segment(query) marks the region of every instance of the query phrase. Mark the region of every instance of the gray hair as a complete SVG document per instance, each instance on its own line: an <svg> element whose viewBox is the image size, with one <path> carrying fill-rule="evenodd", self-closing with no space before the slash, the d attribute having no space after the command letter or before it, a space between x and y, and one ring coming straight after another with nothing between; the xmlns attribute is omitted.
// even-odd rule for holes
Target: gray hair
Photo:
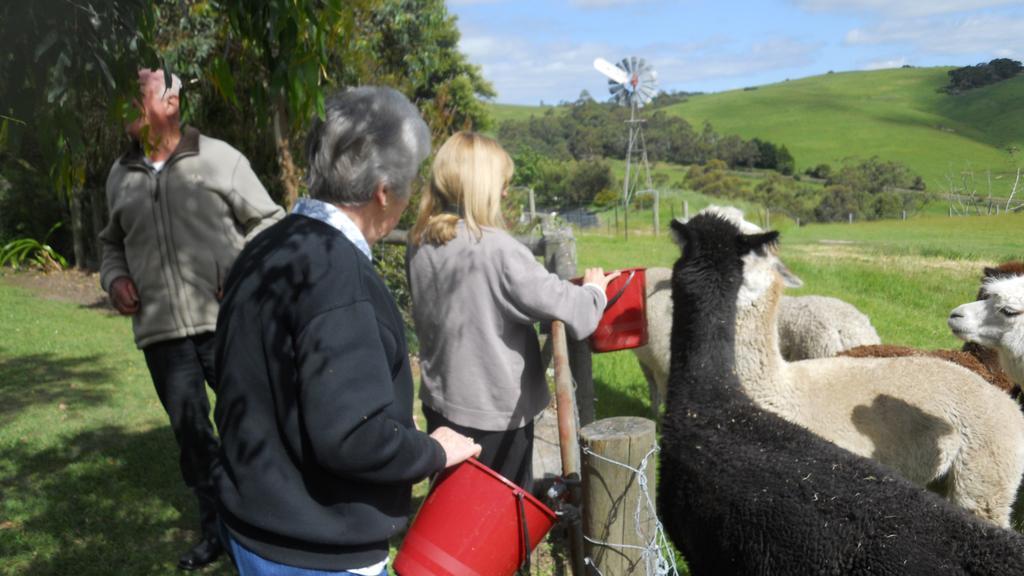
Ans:
<svg viewBox="0 0 1024 576"><path fill-rule="evenodd" d="M375 189L382 183L393 193L403 198L409 196L411 184L422 162L430 153L430 131L415 107L399 91L384 87L359 87L332 95L325 101L325 118L316 120L307 137L306 146L308 162L308 189L312 198L339 205L358 205L369 202Z"/></svg>

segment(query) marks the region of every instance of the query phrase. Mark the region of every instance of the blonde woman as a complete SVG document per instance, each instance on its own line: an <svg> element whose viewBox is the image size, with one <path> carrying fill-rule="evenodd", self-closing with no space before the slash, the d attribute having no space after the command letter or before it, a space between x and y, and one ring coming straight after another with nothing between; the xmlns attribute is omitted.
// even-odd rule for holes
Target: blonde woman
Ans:
<svg viewBox="0 0 1024 576"><path fill-rule="evenodd" d="M431 182L421 201L418 218L411 235L408 268L415 326L419 340L422 377L420 393L429 432L444 425L472 438L483 447L479 460L529 491L532 485L533 420L550 401L534 322L562 319L572 337L585 338L594 331L606 305L605 286L617 273L607 275L599 268L587 269L582 287L550 274L527 249L504 230L500 207L513 173L513 161L495 140L472 132L458 132L439 149L433 163Z"/></svg>

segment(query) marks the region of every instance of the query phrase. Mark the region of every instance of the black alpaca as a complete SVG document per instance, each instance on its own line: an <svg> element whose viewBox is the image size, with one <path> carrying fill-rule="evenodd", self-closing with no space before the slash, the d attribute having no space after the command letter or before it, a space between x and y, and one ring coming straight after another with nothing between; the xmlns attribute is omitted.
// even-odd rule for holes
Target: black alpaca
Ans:
<svg viewBox="0 0 1024 576"><path fill-rule="evenodd" d="M736 302L743 279L744 258L769 257L777 238L777 232L743 236L732 222L716 215L698 215L687 224L672 223L683 245L683 255L675 265L672 278L674 307L670 376L663 430L658 503L666 530L696 575L756 575L849 574L938 576L950 574L995 575L1024 574L1024 537L973 518L936 496L909 483L884 466L841 449L798 426L759 409L744 394L733 370Z"/></svg>

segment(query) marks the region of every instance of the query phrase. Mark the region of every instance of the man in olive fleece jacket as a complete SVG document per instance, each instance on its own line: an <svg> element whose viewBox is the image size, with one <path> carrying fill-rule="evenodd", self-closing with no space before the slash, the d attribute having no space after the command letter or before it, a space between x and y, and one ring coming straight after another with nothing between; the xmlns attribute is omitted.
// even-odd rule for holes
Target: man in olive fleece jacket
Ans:
<svg viewBox="0 0 1024 576"><path fill-rule="evenodd" d="M193 127L180 128L179 105L180 80L173 76L169 87L162 71L140 70L140 117L126 128L132 139L131 148L114 163L108 177L106 190L110 221L99 237L104 247L100 281L119 313L132 316L135 342L144 353L158 396L168 415L180 452L180 467L185 484L195 491L199 504L201 540L179 559L179 568L197 569L215 560L221 550L217 528L216 503L210 473L219 446L209 418L209 406L204 380L216 389L213 361L213 338L220 299L227 274L245 242L282 217L284 211L272 201L241 153L222 141L200 135Z"/></svg>

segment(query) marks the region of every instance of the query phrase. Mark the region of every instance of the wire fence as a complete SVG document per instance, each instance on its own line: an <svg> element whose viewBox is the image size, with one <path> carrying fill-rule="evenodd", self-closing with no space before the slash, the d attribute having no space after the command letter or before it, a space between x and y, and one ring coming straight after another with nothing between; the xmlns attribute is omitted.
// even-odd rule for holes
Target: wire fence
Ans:
<svg viewBox="0 0 1024 576"><path fill-rule="evenodd" d="M597 540L584 535L584 539L592 545L622 550L640 550L647 576L678 576L679 572L675 559L675 553L666 536L651 494L651 488L647 471L651 457L661 451L656 443L642 460L638 468L600 455L585 446L581 447L582 452L614 465L628 469L636 478L640 494L637 500L634 515L634 526L636 526L637 536L644 538L642 531L642 517L653 518L655 523L654 533L646 545L642 546L620 543L615 543ZM588 555L585 559L585 564L599 576L604 576Z"/></svg>

